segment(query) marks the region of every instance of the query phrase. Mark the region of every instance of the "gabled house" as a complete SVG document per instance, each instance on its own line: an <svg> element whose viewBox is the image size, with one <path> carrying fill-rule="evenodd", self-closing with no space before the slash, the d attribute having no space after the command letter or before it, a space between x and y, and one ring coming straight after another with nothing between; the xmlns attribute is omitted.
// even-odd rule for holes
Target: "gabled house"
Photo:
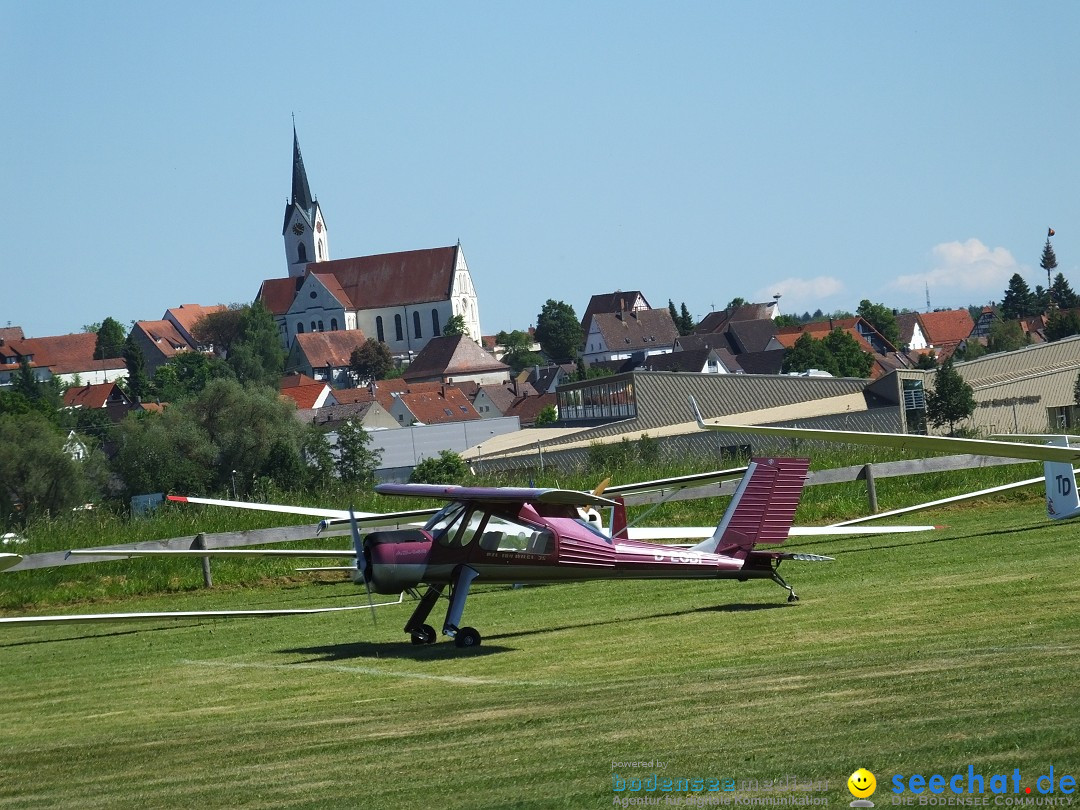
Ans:
<svg viewBox="0 0 1080 810"><path fill-rule="evenodd" d="M768 348L784 347L789 349L801 335L806 333L817 339L821 339L836 328L840 329L852 336L864 350L880 354L895 352L896 348L868 321L860 316L851 318L827 320L780 328Z"/></svg>
<svg viewBox="0 0 1080 810"><path fill-rule="evenodd" d="M515 380L512 384L478 386L477 392L472 398L473 405L482 418L493 418L505 415L507 411L518 397L530 395L536 398L537 392L528 382L519 382Z"/></svg>
<svg viewBox="0 0 1080 810"><path fill-rule="evenodd" d="M510 368L482 349L475 341L464 335L455 335L432 338L401 376L407 383L426 382L455 383L464 382L474 382L480 385L499 384L509 382Z"/></svg>
<svg viewBox="0 0 1080 810"><path fill-rule="evenodd" d="M335 429L345 422L350 421L356 422L368 431L399 428L399 424L379 402L373 401L326 405L317 409L298 409L296 415L301 421L331 430Z"/></svg>
<svg viewBox="0 0 1080 810"><path fill-rule="evenodd" d="M130 337L141 350L145 361L147 373L152 375L157 368L181 352L194 350L194 346L183 336L171 320L164 319L155 321L139 321L134 324Z"/></svg>
<svg viewBox="0 0 1080 810"><path fill-rule="evenodd" d="M481 419L469 399L458 389L450 386L440 386L437 390L418 392L406 392L394 394L390 413L401 426L438 424Z"/></svg>
<svg viewBox="0 0 1080 810"><path fill-rule="evenodd" d="M191 331L195 324L208 315L224 311L228 308L224 305L205 306L194 304L184 304L178 307L167 309L163 319L172 323L178 332L191 347L204 352L210 352L215 350L214 345L202 345L194 336Z"/></svg>
<svg viewBox="0 0 1080 810"><path fill-rule="evenodd" d="M646 357L639 367L648 371L677 371L709 374L732 373L742 373L743 370L733 355L725 349L702 348L674 352Z"/></svg>
<svg viewBox="0 0 1080 810"><path fill-rule="evenodd" d="M643 358L649 355L671 352L678 335L678 331L667 308L633 310L610 313L596 313L591 316L582 357L584 364L589 365L599 362L629 359L636 354Z"/></svg>
<svg viewBox="0 0 1080 810"><path fill-rule="evenodd" d="M283 378L279 384L279 392L283 398L291 399L295 404L298 410L308 410L319 409L328 405L338 404L331 389L327 382L316 380L304 374L292 374Z"/></svg>
<svg viewBox="0 0 1080 810"><path fill-rule="evenodd" d="M592 295L581 320L582 333L588 335L590 321L593 316L599 313L634 312L651 309L651 305L640 291L635 290L625 291L617 291L610 293Z"/></svg>
<svg viewBox="0 0 1080 810"><path fill-rule="evenodd" d="M563 383L571 381L577 371L576 364L557 364L545 366L534 366L526 368L517 374L515 378L519 385L528 384L538 393L554 393L557 387Z"/></svg>
<svg viewBox="0 0 1080 810"><path fill-rule="evenodd" d="M774 300L773 302L745 304L734 308L711 312L703 318L694 329L695 334L704 334L725 332L730 324L739 322L756 321L771 321L780 315L778 301Z"/></svg>
<svg viewBox="0 0 1080 810"><path fill-rule="evenodd" d="M297 373L306 375L317 380L326 382L335 387L345 387L354 384L350 366L352 353L367 342L367 336L360 330L343 331L306 333L297 335L293 343L286 361L286 374Z"/></svg>
<svg viewBox="0 0 1080 810"><path fill-rule="evenodd" d="M96 333L85 332L65 335L36 338L0 338L0 385L10 384L24 357L34 371L35 379L42 381L55 378L67 383L103 383L127 377L127 370L123 358L95 358L97 339Z"/></svg>
<svg viewBox="0 0 1080 810"><path fill-rule="evenodd" d="M553 393L545 393L540 395L524 395L516 397L504 415L510 417L517 416L522 427L532 427L536 422L539 415L546 407L550 406L557 409L557 396Z"/></svg>
<svg viewBox="0 0 1080 810"><path fill-rule="evenodd" d="M930 349L930 343L920 321L919 313L903 313L896 316L896 320L900 335L901 344L907 347L909 351L921 353L925 350Z"/></svg>
<svg viewBox="0 0 1080 810"><path fill-rule="evenodd" d="M68 408L105 409L110 419L114 422L118 422L131 410L135 407L130 397L114 382L90 384L69 387L63 394L63 407Z"/></svg>
<svg viewBox="0 0 1080 810"><path fill-rule="evenodd" d="M953 350L963 341L967 339L975 328L975 324L966 308L955 310L944 310L919 314L918 318L926 337L927 346L939 352L943 350Z"/></svg>

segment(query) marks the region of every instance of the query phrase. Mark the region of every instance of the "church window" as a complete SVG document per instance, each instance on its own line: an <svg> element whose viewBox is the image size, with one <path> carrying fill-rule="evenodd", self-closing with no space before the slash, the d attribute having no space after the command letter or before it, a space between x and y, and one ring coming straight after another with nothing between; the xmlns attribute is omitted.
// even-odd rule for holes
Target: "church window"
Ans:
<svg viewBox="0 0 1080 810"><path fill-rule="evenodd" d="M420 315L418 311L414 311L413 323L414 329L414 337L418 339L422 337L421 330L421 322Z"/></svg>
<svg viewBox="0 0 1080 810"><path fill-rule="evenodd" d="M314 334L317 330L317 325L315 321L313 320L310 325L310 331Z"/></svg>
<svg viewBox="0 0 1080 810"><path fill-rule="evenodd" d="M319 332L323 332L325 331L324 326L324 322L320 320L318 323L318 330Z"/></svg>
<svg viewBox="0 0 1080 810"><path fill-rule="evenodd" d="M332 318L334 319L331 319L331 331L338 331L338 324L336 318Z"/></svg>
<svg viewBox="0 0 1080 810"><path fill-rule="evenodd" d="M382 316L376 316L376 322L377 340L380 342L385 342L383 320Z"/></svg>
<svg viewBox="0 0 1080 810"><path fill-rule="evenodd" d="M298 334L304 334L304 325L302 322L298 322L296 326L297 335Z"/></svg>
<svg viewBox="0 0 1080 810"><path fill-rule="evenodd" d="M317 243L318 259L321 261L323 258L323 244L321 240Z"/></svg>
<svg viewBox="0 0 1080 810"><path fill-rule="evenodd" d="M433 335L437 336L441 333L438 310L433 308L431 312L432 318Z"/></svg>
<svg viewBox="0 0 1080 810"><path fill-rule="evenodd" d="M303 243L299 243L297 247L298 262L307 262L307 256L306 247Z"/></svg>
<svg viewBox="0 0 1080 810"><path fill-rule="evenodd" d="M401 316L400 314L395 314L395 320L396 340L400 342L404 339L403 336L403 328Z"/></svg>

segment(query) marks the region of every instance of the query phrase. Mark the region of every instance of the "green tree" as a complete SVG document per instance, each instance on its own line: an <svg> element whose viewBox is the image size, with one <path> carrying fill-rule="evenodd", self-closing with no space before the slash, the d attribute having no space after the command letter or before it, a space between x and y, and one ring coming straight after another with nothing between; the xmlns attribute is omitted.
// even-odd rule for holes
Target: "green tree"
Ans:
<svg viewBox="0 0 1080 810"><path fill-rule="evenodd" d="M184 351L175 355L155 370L153 378L153 389L159 399L171 403L199 394L212 379L233 378L233 373L230 367L219 358L197 351Z"/></svg>
<svg viewBox="0 0 1080 810"><path fill-rule="evenodd" d="M543 357L532 350L533 338L526 332L519 330L514 330L510 332L500 331L496 336L496 343L506 349L501 361L511 367L516 373L529 366L542 365L546 362Z"/></svg>
<svg viewBox="0 0 1080 810"><path fill-rule="evenodd" d="M725 307L725 311L731 311L736 309L747 304L748 303L745 298L741 297L734 297Z"/></svg>
<svg viewBox="0 0 1080 810"><path fill-rule="evenodd" d="M576 357L583 341L582 328L572 306L564 302L548 299L538 315L535 336L545 354L555 362L567 362Z"/></svg>
<svg viewBox="0 0 1080 810"><path fill-rule="evenodd" d="M1022 317L1037 314L1038 310L1036 296L1032 292L1022 277L1017 273L1011 277L1000 306L1000 317L1006 321L1016 320Z"/></svg>
<svg viewBox="0 0 1080 810"><path fill-rule="evenodd" d="M537 415L535 422L535 426L543 426L555 424L558 420L557 408L553 405L547 405L541 409Z"/></svg>
<svg viewBox="0 0 1080 810"><path fill-rule="evenodd" d="M463 315L459 314L452 316L447 322L442 333L445 336L455 336L468 334L467 326Z"/></svg>
<svg viewBox="0 0 1080 810"><path fill-rule="evenodd" d="M805 320L796 317L791 315L780 315L773 319L774 326L783 327L797 326L801 323L808 322L810 321L809 313L805 313Z"/></svg>
<svg viewBox="0 0 1080 810"><path fill-rule="evenodd" d="M890 344L895 349L901 349L901 338L898 323L891 309L880 303L873 303L867 299L863 299L860 303L856 313L871 324Z"/></svg>
<svg viewBox="0 0 1080 810"><path fill-rule="evenodd" d="M815 339L808 333L803 333L785 356L782 368L783 373L803 372L813 369L821 370L838 377L868 377L873 367L874 357L868 352L864 351L853 337L840 328L836 328L821 339Z"/></svg>
<svg viewBox="0 0 1080 810"><path fill-rule="evenodd" d="M1045 337L1048 342L1056 341L1066 337L1080 334L1080 318L1074 309L1065 310L1055 308L1049 313L1045 330Z"/></svg>
<svg viewBox="0 0 1080 810"><path fill-rule="evenodd" d="M350 419L341 425L337 431L339 456L337 467L341 480L346 483L366 487L374 486L375 472L381 461L382 451L370 449L371 436L358 421Z"/></svg>
<svg viewBox="0 0 1080 810"><path fill-rule="evenodd" d="M934 351L931 350L918 355L915 367L920 369L929 370L935 369L939 366Z"/></svg>
<svg viewBox="0 0 1080 810"><path fill-rule="evenodd" d="M147 372L145 358L141 349L132 333L127 336L122 354L127 370L127 389L132 398L138 401L151 393L151 383Z"/></svg>
<svg viewBox="0 0 1080 810"><path fill-rule="evenodd" d="M939 368L935 375L934 390L927 394L927 418L935 427L941 427L947 424L950 435L954 433L956 423L971 416L975 412L976 405L971 387L954 368L952 358L948 358Z"/></svg>
<svg viewBox="0 0 1080 810"><path fill-rule="evenodd" d="M361 385L365 385L372 381L384 379L390 370L394 368L393 358L387 345L373 338L368 338L365 343L355 348L350 357L350 369L357 377Z"/></svg>
<svg viewBox="0 0 1080 810"><path fill-rule="evenodd" d="M126 338L125 330L119 322L110 317L106 317L95 331L97 336L94 353L94 359L118 358L122 356Z"/></svg>
<svg viewBox="0 0 1080 810"><path fill-rule="evenodd" d="M1071 309L1080 306L1080 297L1073 290L1062 273L1058 273L1054 278L1050 289L1052 299L1060 309Z"/></svg>
<svg viewBox="0 0 1080 810"><path fill-rule="evenodd" d="M1050 302L1051 306L1055 304L1059 306L1064 306L1054 293L1053 285L1051 281L1052 271L1057 268L1057 259L1048 235L1045 242L1040 262L1040 266L1047 274Z"/></svg>
<svg viewBox="0 0 1080 810"><path fill-rule="evenodd" d="M1076 381L1074 384L1074 402L1078 405L1080 405L1080 374L1079 372Z"/></svg>
<svg viewBox="0 0 1080 810"><path fill-rule="evenodd" d="M669 313L676 328L680 336L693 334L696 325L692 316L685 302L682 302L678 311L670 298L668 304Z"/></svg>
<svg viewBox="0 0 1080 810"><path fill-rule="evenodd" d="M245 314L248 307L235 303L222 310L206 314L192 326L191 333L200 346L212 348L219 356L227 356L243 335Z"/></svg>
<svg viewBox="0 0 1080 810"><path fill-rule="evenodd" d="M102 460L94 453L84 461L75 461L65 447L67 437L38 412L29 412L23 415L0 415L0 523L25 523L36 518L59 513L96 498L104 481Z"/></svg>
<svg viewBox="0 0 1080 810"><path fill-rule="evenodd" d="M12 389L23 396L31 403L36 402L39 398L38 388L39 384L32 366L27 355L20 355L19 367L12 377Z"/></svg>
<svg viewBox="0 0 1080 810"><path fill-rule="evenodd" d="M301 445L301 453L306 464L305 489L312 492L322 492L333 482L336 465L328 439L327 434L314 426L307 426Z"/></svg>
<svg viewBox="0 0 1080 810"><path fill-rule="evenodd" d="M807 371L812 369L825 370L831 361L828 357L822 341L814 338L808 333L803 333L798 337L790 350L785 354L782 366L782 372L786 374Z"/></svg>
<svg viewBox="0 0 1080 810"><path fill-rule="evenodd" d="M441 450L438 456L425 459L414 467L409 479L409 483L456 484L460 484L470 473L468 466L458 453L450 450Z"/></svg>
<svg viewBox="0 0 1080 810"><path fill-rule="evenodd" d="M985 355L987 351L986 347L976 339L971 339L963 341L952 356L958 361L967 361L976 359Z"/></svg>
<svg viewBox="0 0 1080 810"><path fill-rule="evenodd" d="M276 388L284 370L285 353L281 346L279 331L273 317L260 301L242 309L239 334L229 353L228 362L240 382L251 382Z"/></svg>
<svg viewBox="0 0 1080 810"><path fill-rule="evenodd" d="M1028 340L1017 320L1008 320L997 319L991 324L987 338L987 353L995 353L1011 351L1021 348L1028 344Z"/></svg>

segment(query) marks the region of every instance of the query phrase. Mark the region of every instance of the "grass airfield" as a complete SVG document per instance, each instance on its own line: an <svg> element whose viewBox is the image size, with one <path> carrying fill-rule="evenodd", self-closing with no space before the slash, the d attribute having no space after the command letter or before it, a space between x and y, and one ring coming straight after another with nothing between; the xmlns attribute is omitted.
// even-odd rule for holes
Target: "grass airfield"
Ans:
<svg viewBox="0 0 1080 810"><path fill-rule="evenodd" d="M788 547L837 557L832 564L785 563L781 571L803 599L789 606L784 590L769 582L601 582L522 588L478 588L469 597L464 620L484 635L481 648L463 652L446 639L431 647L413 647L401 629L413 605L378 608L376 627L366 612L294 618L0 629L0 807L49 807L608 807L617 798L665 794L613 792L613 762L663 761L664 769L614 767L621 778L777 779L828 780L828 805L847 806L846 778L860 766L877 775L876 805L890 805L889 779L896 774L1022 773L1026 788L1042 773L1080 775L1080 600L1076 595L1080 556L1077 523L1050 524L1036 503L942 509L926 519L950 525L938 533L794 541ZM337 582L117 600L83 607L85 612L347 605L366 601L361 588ZM744 789L725 797L792 796ZM431 616L441 626L445 602Z"/></svg>

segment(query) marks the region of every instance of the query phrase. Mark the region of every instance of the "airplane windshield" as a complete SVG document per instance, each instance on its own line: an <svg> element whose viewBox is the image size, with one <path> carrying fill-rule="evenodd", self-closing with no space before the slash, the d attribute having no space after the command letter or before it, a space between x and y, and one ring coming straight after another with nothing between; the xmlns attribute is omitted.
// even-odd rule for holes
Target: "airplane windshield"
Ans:
<svg viewBox="0 0 1080 810"><path fill-rule="evenodd" d="M451 502L428 520L424 527L433 537L435 540L439 540L441 536L445 534L449 528L457 522L464 510L464 504L460 502Z"/></svg>

